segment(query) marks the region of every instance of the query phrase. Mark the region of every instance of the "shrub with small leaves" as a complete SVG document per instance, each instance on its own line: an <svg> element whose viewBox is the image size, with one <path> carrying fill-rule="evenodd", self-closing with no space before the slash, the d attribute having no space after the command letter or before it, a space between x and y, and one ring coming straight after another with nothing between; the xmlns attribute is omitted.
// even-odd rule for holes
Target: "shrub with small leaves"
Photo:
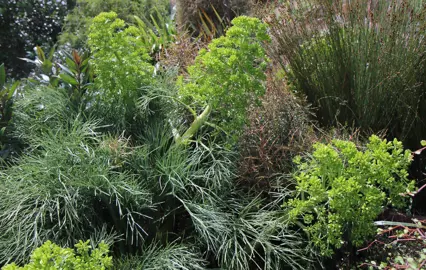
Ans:
<svg viewBox="0 0 426 270"><path fill-rule="evenodd" d="M89 245L89 241L84 242L80 240L75 246L76 251L70 248L63 248L49 241L45 242L42 246L38 248L32 253L30 263L22 267L18 266L14 263L7 265L2 268L4 270L21 270L56 269L92 270L100 270L110 269L112 266L112 257L108 256L109 249L108 245L104 243L99 243L98 248L92 249Z"/></svg>
<svg viewBox="0 0 426 270"><path fill-rule="evenodd" d="M318 143L314 145L314 152L308 160L302 161L299 156L295 161L298 165L298 169L295 175L296 183L295 197L283 205L289 208L289 216L292 221L301 225L307 233L314 246L320 249L321 253L326 256L332 255L334 248L339 248L346 242L358 246L370 237L375 235L376 230L373 221L388 206L402 208L407 206L407 200L399 194L414 190L414 182L409 182L407 169L411 162L411 155L408 150L404 151L402 143L396 140L389 142L373 135L364 149L360 150L352 141L333 140L331 144Z"/></svg>

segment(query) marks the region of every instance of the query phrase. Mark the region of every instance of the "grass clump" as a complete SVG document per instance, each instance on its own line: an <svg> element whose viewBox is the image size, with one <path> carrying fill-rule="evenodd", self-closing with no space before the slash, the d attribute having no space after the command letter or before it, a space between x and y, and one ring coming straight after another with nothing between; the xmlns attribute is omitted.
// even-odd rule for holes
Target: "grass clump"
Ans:
<svg viewBox="0 0 426 270"><path fill-rule="evenodd" d="M410 146L416 143L425 135L426 127L423 121L426 112L421 105L424 101L425 84L423 72L426 63L424 58L425 44L423 34L425 27L425 6L416 0L390 1L327 1L323 2L299 0L294 5L278 8L280 14L270 20L275 43L274 53L275 57L287 71L289 81L293 86L295 91L305 96L317 109L318 120L324 125L329 126L338 123L344 123L376 132L387 129L389 137L398 137Z"/></svg>
<svg viewBox="0 0 426 270"><path fill-rule="evenodd" d="M75 244L76 239L87 239L101 237L93 241L107 240L111 244L123 233L130 243L144 235L144 231L136 221L140 214L138 212L145 208L151 208L151 196L137 176L120 170L120 164L111 153L97 144L103 140L94 133L96 126L76 120L68 128L60 127L45 130L46 133L31 140L32 149L16 161L17 165L11 166L0 173L2 195L0 210L1 222L0 261L4 262L10 259L21 261L27 257L31 251L47 240L52 240L59 244L69 246Z"/></svg>

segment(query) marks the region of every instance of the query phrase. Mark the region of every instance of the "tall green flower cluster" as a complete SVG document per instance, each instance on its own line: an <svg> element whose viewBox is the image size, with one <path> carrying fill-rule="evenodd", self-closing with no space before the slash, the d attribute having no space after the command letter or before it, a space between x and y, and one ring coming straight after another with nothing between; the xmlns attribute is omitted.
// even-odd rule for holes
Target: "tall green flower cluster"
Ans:
<svg viewBox="0 0 426 270"><path fill-rule="evenodd" d="M145 44L140 37L141 34L139 28L132 26L127 26L123 20L117 18L116 12L100 13L93 20L89 30L88 44L91 50L93 58L92 63L94 67L96 76L95 85L97 89L97 93L93 93L96 98L98 106L104 106L112 118L117 118L117 114L126 116L116 124L120 127L124 127L126 121L134 115L136 102L140 95L140 88L151 83L154 67L149 62L151 59L146 49Z"/></svg>
<svg viewBox="0 0 426 270"><path fill-rule="evenodd" d="M124 21L117 18L117 14L113 12L102 13L94 18L90 30L88 43L93 54L93 62L97 76L95 83L102 89L104 89L108 99L112 95L119 95L128 98L132 97L132 92L140 86L149 82L152 76L153 66L149 64L150 58L141 39L138 37L140 33L136 27L132 26L127 27Z"/></svg>
<svg viewBox="0 0 426 270"><path fill-rule="evenodd" d="M181 87L181 94L185 97L189 97L197 104L212 109L217 119L217 124L224 130L229 133L242 128L246 121L246 111L250 102L255 101L265 93L264 83L266 76L264 72L267 66L268 59L262 46L263 42L269 41L266 25L256 18L241 16L232 20L233 26L227 31L225 36L215 39L210 43L207 50L201 50L194 64L188 68L190 82Z"/></svg>

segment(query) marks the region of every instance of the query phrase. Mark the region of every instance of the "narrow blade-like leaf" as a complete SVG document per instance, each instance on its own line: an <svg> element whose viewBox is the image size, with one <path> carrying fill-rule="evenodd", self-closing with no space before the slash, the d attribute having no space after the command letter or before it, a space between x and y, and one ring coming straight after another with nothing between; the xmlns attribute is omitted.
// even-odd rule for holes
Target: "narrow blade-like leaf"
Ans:
<svg viewBox="0 0 426 270"><path fill-rule="evenodd" d="M6 81L6 75L4 65L5 64L1 64L0 67L0 89L2 89Z"/></svg>

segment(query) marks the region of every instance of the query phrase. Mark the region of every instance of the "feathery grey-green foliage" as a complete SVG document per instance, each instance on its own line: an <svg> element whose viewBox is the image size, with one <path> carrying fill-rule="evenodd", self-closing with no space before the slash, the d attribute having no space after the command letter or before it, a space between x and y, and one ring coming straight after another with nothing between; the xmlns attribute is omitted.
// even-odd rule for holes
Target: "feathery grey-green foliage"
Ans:
<svg viewBox="0 0 426 270"><path fill-rule="evenodd" d="M177 269L184 270L200 270L205 269L206 262L202 259L202 255L187 246L172 243L165 246L155 243L143 248L143 252L141 256L132 256L118 262L117 269L133 269L156 270L173 270Z"/></svg>
<svg viewBox="0 0 426 270"><path fill-rule="evenodd" d="M5 261L12 258L19 261L28 255L30 251L37 247L47 240L52 240L63 245L72 245L79 239L87 239L97 232L102 230L104 225L112 221L117 222L115 229L109 237L120 234L125 234L127 239L138 239L146 232L134 221L142 209L151 208L151 195L142 182L138 180L138 176L117 170L113 157L108 149L102 148L102 138L97 136L94 131L97 127L90 123L83 123L77 119L67 128L47 129L44 134L31 140L33 146L38 146L32 151L17 160L17 164L0 173L0 189L3 195L0 200L0 229L1 233L0 244L0 261ZM123 225L119 224L122 220L128 221Z"/></svg>
<svg viewBox="0 0 426 270"><path fill-rule="evenodd" d="M103 71L108 75L105 83L94 83L75 103L86 101L75 105L65 89L29 84L22 95L17 99L13 124L15 134L25 145L22 155L0 173L0 264L9 261L24 262L32 251L48 239L62 246L72 246L81 239L91 239L94 245L103 240L112 245L111 249L117 254L118 267L137 269L203 269L207 267L220 267L224 269L279 269L285 266L300 270L311 263L312 259L304 238L288 226L281 208L282 200L272 200L267 193L265 198L244 190L236 182L236 152L225 137L215 136L209 128L202 129L186 144L176 143L174 131L185 128L188 122L187 106L179 100L173 71L144 74L144 78L128 78L125 72L118 77L111 73L109 62L115 52L97 46L93 57L102 63ZM135 60L128 74L138 69L138 63L148 60L146 56L136 59L132 58L137 33L130 28L128 39L121 39L113 27L104 32L117 35L113 40L128 51L121 51L123 59ZM92 27L92 31L102 40L101 30ZM115 19L113 14L102 14L107 17ZM109 93L98 98L103 93Z"/></svg>
<svg viewBox="0 0 426 270"><path fill-rule="evenodd" d="M21 261L47 239L59 244L71 246L80 239L92 239L95 244L105 239L124 255L128 250L137 249L135 266L158 268L166 258L172 258L168 269L190 269L191 264L201 269L211 255L223 269L273 269L289 264L298 269L302 269L310 259L302 237L286 225L278 202L271 204L239 189L235 184L235 153L222 145L211 141L207 135L198 137L191 147L175 144L171 128L166 121L154 117L156 110L144 116L157 120L147 121L143 129L137 129L131 138L113 134L109 135L100 133L96 121L85 121L84 112L72 111L68 96L60 89L34 87L28 89L23 97L16 104L16 130L27 133L22 138L29 146L24 155L0 174L0 191L4 194L0 199L0 261L4 262L11 259Z"/></svg>

